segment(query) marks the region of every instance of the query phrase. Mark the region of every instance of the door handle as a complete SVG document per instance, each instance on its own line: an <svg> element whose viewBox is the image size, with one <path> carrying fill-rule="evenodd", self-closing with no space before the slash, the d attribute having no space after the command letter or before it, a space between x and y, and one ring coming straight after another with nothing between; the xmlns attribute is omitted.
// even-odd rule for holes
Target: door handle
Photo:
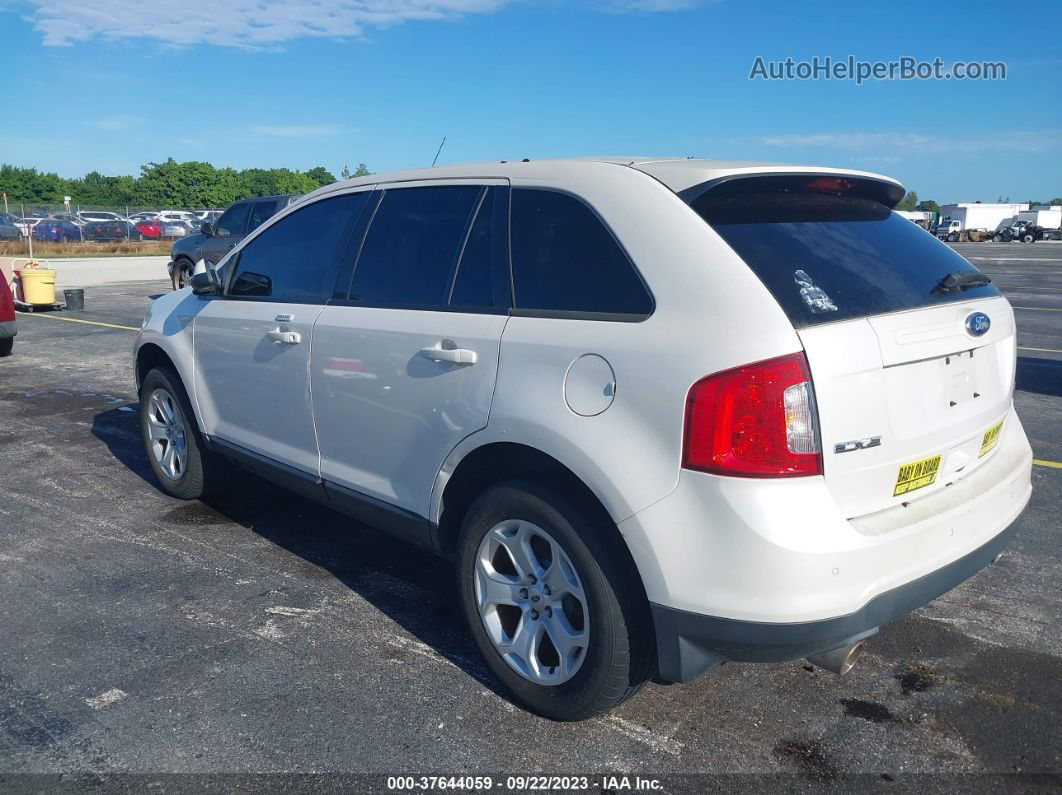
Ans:
<svg viewBox="0 0 1062 795"><path fill-rule="evenodd" d="M298 332L288 331L283 331L278 328L267 332L265 336L276 344L295 345L301 343L301 336Z"/></svg>
<svg viewBox="0 0 1062 795"><path fill-rule="evenodd" d="M437 347L427 347L420 350L420 354L431 360L458 364L474 365L478 360L478 356L475 351L468 349L444 349Z"/></svg>

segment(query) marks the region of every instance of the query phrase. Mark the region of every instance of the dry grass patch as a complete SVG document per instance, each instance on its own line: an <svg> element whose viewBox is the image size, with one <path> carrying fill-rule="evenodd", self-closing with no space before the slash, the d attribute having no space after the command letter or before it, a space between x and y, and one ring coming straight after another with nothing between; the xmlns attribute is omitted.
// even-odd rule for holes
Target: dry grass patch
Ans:
<svg viewBox="0 0 1062 795"><path fill-rule="evenodd" d="M169 255L172 241L152 241L146 240L137 242L116 242L94 243L33 241L33 258L138 256L159 255ZM21 257L28 257L28 244L24 241L0 242L0 256Z"/></svg>

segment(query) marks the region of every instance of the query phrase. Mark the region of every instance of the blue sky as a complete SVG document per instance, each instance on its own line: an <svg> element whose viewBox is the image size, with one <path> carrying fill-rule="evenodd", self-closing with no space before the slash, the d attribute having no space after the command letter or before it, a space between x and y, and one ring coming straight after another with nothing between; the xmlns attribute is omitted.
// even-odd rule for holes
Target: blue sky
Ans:
<svg viewBox="0 0 1062 795"><path fill-rule="evenodd" d="M186 0L159 6L130 0L0 0L0 66L5 76L0 125L0 161L78 176L90 170L136 174L141 164L171 157L229 166L341 167L366 162L373 171L430 164L441 137L448 136L440 162L597 154L682 155L850 166L889 174L937 202L1062 197L1062 17L1045 15L1042 24L1009 25L999 3L972 2L936 15L930 3L804 3L743 0L596 0L525 2L502 0ZM1006 81L778 81L748 80L753 61L851 56L864 60L883 60L1004 61L1009 69Z"/></svg>

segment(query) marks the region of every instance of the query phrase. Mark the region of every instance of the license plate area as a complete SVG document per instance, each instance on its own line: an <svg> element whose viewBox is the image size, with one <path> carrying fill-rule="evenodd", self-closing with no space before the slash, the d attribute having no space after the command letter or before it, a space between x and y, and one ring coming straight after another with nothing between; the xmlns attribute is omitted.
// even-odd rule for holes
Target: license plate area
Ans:
<svg viewBox="0 0 1062 795"><path fill-rule="evenodd" d="M967 401L980 397L977 387L973 360L974 350L953 354L943 357L942 363L943 377L945 386L944 395L948 403L949 408L953 408Z"/></svg>

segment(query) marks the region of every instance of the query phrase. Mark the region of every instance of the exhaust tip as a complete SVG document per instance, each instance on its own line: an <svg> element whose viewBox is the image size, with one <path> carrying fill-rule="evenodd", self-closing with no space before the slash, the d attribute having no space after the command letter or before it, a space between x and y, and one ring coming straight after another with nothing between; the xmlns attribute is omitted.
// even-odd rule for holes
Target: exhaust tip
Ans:
<svg viewBox="0 0 1062 795"><path fill-rule="evenodd" d="M806 658L813 664L838 675L844 675L852 669L862 654L864 646L863 641L814 655L810 655Z"/></svg>

